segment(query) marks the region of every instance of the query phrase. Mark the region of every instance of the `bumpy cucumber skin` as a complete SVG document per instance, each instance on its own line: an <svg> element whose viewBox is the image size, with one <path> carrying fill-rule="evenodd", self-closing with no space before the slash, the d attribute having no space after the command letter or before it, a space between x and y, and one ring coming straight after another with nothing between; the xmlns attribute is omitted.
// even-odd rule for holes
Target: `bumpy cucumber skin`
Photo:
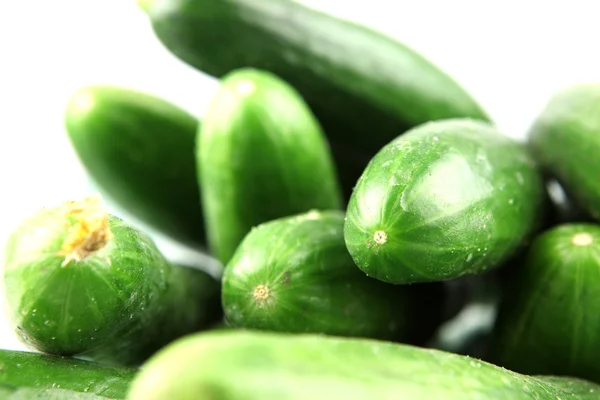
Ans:
<svg viewBox="0 0 600 400"><path fill-rule="evenodd" d="M468 274L476 274L496 267L513 254L538 229L547 198L541 174L523 144L499 132L491 125L485 122L467 119L450 119L422 124L386 145L371 161L360 178L349 202L345 227L345 240L354 261L367 275L386 282L400 284L449 280Z"/></svg>
<svg viewBox="0 0 600 400"><path fill-rule="evenodd" d="M547 400L566 399L589 400L596 399L600 386L585 382L586 389L596 392L572 394L561 381L556 383L512 372L472 358L440 351L381 341L353 338L345 338L308 334L296 335L243 331L223 331L189 336L168 345L147 362L132 384L127 400L161 400L166 398L216 400L256 400L336 399L359 400L385 399L472 400Z"/></svg>
<svg viewBox="0 0 600 400"><path fill-rule="evenodd" d="M557 226L537 236L529 249L523 262L515 272L507 291L510 295L505 296L494 331L494 340L488 359L513 370L530 374L549 374L574 376L600 382L600 367L598 363L600 344L597 340L600 330L600 316L596 310L600 301L600 225L586 223L571 223ZM585 242L574 243L576 235L586 233L589 237L579 236L580 240L592 239L591 243Z"/></svg>
<svg viewBox="0 0 600 400"><path fill-rule="evenodd" d="M60 388L78 392L83 392L113 399L124 399L129 388L132 380L138 370L134 368L122 367L116 367L80 360L33 352L17 351L2 349L0 353L0 385L6 385L18 388L27 387L40 389L45 388Z"/></svg>
<svg viewBox="0 0 600 400"><path fill-rule="evenodd" d="M196 118L177 106L157 97L128 88L98 85L81 88L72 95L65 109L65 126L71 143L84 168L105 196L113 200L126 211L158 231L186 244L203 249L206 244L194 155L195 137L199 122Z"/></svg>
<svg viewBox="0 0 600 400"><path fill-rule="evenodd" d="M600 151L600 115L598 111L600 107L600 83L574 85L564 89L553 96L532 125L528 133L528 143L540 165L548 171L564 188L571 196L575 204L580 206L590 214L596 221L600 220L600 180L595 172L600 170L600 159L596 156Z"/></svg>
<svg viewBox="0 0 600 400"><path fill-rule="evenodd" d="M295 90L279 78L267 72L251 69L243 69L235 71L223 78L220 88L204 116L204 120L198 135L197 164L210 252L225 265L245 235L254 226L266 221L315 209L339 209L343 207L340 185L327 142L318 123Z"/></svg>
<svg viewBox="0 0 600 400"><path fill-rule="evenodd" d="M443 301L441 295L428 309L415 293L431 291L430 287L397 286L389 285L368 277L355 266L345 246L343 235L344 215L343 211L312 211L307 213L278 219L259 225L247 235L226 267L223 278L223 305L227 321L235 327L295 333L318 333L343 336L354 336L384 339L408 340L424 325L431 325L431 321L440 322ZM254 297L257 286L265 288L269 291L265 297Z"/></svg>
<svg viewBox="0 0 600 400"><path fill-rule="evenodd" d="M307 7L295 1L276 0L137 0L147 13L157 36L171 52L185 62L210 75L221 77L239 67L254 67L275 73L299 91L321 123L332 146L334 157L340 172L345 194L349 196L358 178L371 157L383 146L408 128L432 120L454 117L469 117L488 120L488 116L470 95L448 75L418 53L379 32Z"/></svg>
<svg viewBox="0 0 600 400"><path fill-rule="evenodd" d="M47 207L26 220L8 237L3 254L2 266L6 316L19 336L28 346L47 353L70 356L119 365L137 365L166 343L181 335L198 330L203 327L205 314L201 310L203 304L193 301L203 294L193 293L198 284L189 276L195 272L176 267L167 262L149 237L115 216L109 216L109 226L113 236L104 247L80 261L73 261L63 266L64 256L59 254L69 228L62 207Z"/></svg>

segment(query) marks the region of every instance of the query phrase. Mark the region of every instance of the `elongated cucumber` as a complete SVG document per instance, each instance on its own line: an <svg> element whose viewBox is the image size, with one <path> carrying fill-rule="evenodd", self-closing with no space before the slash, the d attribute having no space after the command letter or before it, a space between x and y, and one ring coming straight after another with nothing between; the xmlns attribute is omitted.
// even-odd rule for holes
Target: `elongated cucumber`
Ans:
<svg viewBox="0 0 600 400"><path fill-rule="evenodd" d="M224 264L228 262L238 245L252 227L266 221L315 209L342 209L342 199L336 169L332 160L328 144L318 123L298 93L288 84L273 74L253 69L242 69L234 71L222 79L220 88L204 116L204 122L198 134L197 164L210 250L212 254Z"/></svg>
<svg viewBox="0 0 600 400"><path fill-rule="evenodd" d="M345 232L346 244L356 264L367 274L382 281L399 284L447 280L470 274L476 274L498 267L526 243L539 228L543 219L547 196L540 171L524 144L502 133L489 123L468 119L448 119L423 124L400 136L381 149L371 161L359 180L348 205Z"/></svg>
<svg viewBox="0 0 600 400"><path fill-rule="evenodd" d="M37 352L19 351L0 349L0 384L9 388L12 393L16 389L30 388L35 390L58 388L75 392L86 393L113 399L124 399L132 380L138 370L134 368L109 366L87 361L44 354Z"/></svg>
<svg viewBox="0 0 600 400"><path fill-rule="evenodd" d="M65 107L65 128L73 148L86 171L105 196L116 203L124 210L160 232L193 247L205 248L206 242L194 157L195 137L199 122L197 118L174 104L150 94L129 88L103 85L85 86L74 92Z"/></svg>
<svg viewBox="0 0 600 400"><path fill-rule="evenodd" d="M583 400L597 400L600 386L592 383L568 378L545 379L518 374L473 358L435 350L394 343L364 339L330 337L319 335L291 335L245 331L221 331L188 336L169 345L147 362L135 379L128 395L128 400L160 400L171 398L181 400L303 400L308 399L387 400L410 399L447 400L555 400L560 399Z"/></svg>
<svg viewBox="0 0 600 400"><path fill-rule="evenodd" d="M270 221L257 226L245 237L225 270L223 278L223 304L227 320L236 327L295 333L309 332L343 336L355 336L404 341L427 341L442 320L443 302L443 285L427 284L409 286L390 285L368 277L356 267L346 248L343 235L344 215L342 211L310 211L310 212Z"/></svg>
<svg viewBox="0 0 600 400"><path fill-rule="evenodd" d="M253 67L274 73L297 89L321 123L331 144L335 161L339 168L345 195L349 196L357 180L372 156L388 142L409 128L428 121L456 117L468 117L487 120L488 116L472 96L443 70L415 50L373 29L324 13L293 0L138 0L138 4L147 14L157 38L178 58L202 71L219 78L238 68Z"/></svg>

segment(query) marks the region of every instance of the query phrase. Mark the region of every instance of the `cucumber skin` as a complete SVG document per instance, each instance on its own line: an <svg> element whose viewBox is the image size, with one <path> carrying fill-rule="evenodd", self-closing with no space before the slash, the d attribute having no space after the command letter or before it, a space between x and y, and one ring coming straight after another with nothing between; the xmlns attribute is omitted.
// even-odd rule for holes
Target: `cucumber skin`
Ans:
<svg viewBox="0 0 600 400"><path fill-rule="evenodd" d="M600 291L598 284L600 280L600 225L587 223L570 223L559 225L546 231L536 237L525 256L522 264L515 271L506 291L511 294L503 299L496 324L490 353L486 358L495 363L520 372L532 374L571 375L600 383L600 367L597 362L600 346L596 339L600 331L600 317L597 312L597 305L600 301ZM570 242L574 234L588 232L594 239L593 243L584 247L575 246Z"/></svg>
<svg viewBox="0 0 600 400"><path fill-rule="evenodd" d="M400 284L449 280L469 274L477 274L495 268L519 250L541 225L547 199L543 179L525 145L501 133L488 123L469 119L449 119L422 124L389 143L372 159L359 180L348 205L345 229L345 242L356 264L368 275L386 282ZM376 243L374 234L380 230L388 235L383 245Z"/></svg>
<svg viewBox="0 0 600 400"><path fill-rule="evenodd" d="M80 360L33 352L19 351L0 349L0 385L18 388L34 388L38 389L57 388L67 389L71 391L92 394L112 399L124 399L132 381L138 370L134 368L122 367L116 367Z"/></svg>
<svg viewBox="0 0 600 400"><path fill-rule="evenodd" d="M200 281L195 279L197 271L176 267L167 262L149 237L117 217L109 215L109 226L114 236L103 248L81 261L73 261L62 267L63 259L58 253L67 234L66 218L61 207L47 207L27 219L11 233L5 246L2 263L6 315L10 324L24 343L31 348L47 353L74 357L118 365L138 365L162 346L181 335L199 330L208 324L201 300L205 293L198 292Z"/></svg>
<svg viewBox="0 0 600 400"><path fill-rule="evenodd" d="M88 174L104 194L129 213L155 229L185 244L198 248L204 248L206 243L194 155L195 137L199 122L195 117L173 104L149 94L128 88L96 85L81 88L70 97L65 110L65 127L71 144Z"/></svg>
<svg viewBox="0 0 600 400"><path fill-rule="evenodd" d="M337 175L327 142L317 122L297 92L285 82L270 73L253 69L241 69L232 72L222 79L220 88L205 114L202 126L198 134L197 165L210 252L225 265L229 260L244 237L252 227L266 221L315 209L343 209L342 197ZM249 87L252 93L243 92Z"/></svg>
<svg viewBox="0 0 600 400"><path fill-rule="evenodd" d="M224 272L222 301L227 320L233 327L294 333L317 333L342 336L352 336L404 341L414 341L426 339L439 324L442 317L442 288L436 285L400 286L389 285L367 277L355 266L345 246L343 235L344 215L342 211L312 211L307 213L273 220L258 226L245 237ZM261 302L253 298L254 287L264 284L269 290L269 297Z"/></svg>
<svg viewBox="0 0 600 400"><path fill-rule="evenodd" d="M0 384L0 395L3 400L110 400L108 397L100 396L90 393L80 392L59 388L38 388L24 387L16 388Z"/></svg>
<svg viewBox="0 0 600 400"><path fill-rule="evenodd" d="M554 400L558 399L587 400L596 399L600 386L584 381L578 390L578 381L565 378L552 381L518 374L475 359L450 353L395 343L366 339L331 337L311 334L295 335L245 331L223 331L189 336L176 341L160 351L147 362L132 384L127 400L161 400L166 398L216 400L253 400L340 399L357 400L386 399L477 400L487 399L502 400Z"/></svg>
<svg viewBox="0 0 600 400"><path fill-rule="evenodd" d="M600 161L595 156L600 150L600 116L598 112L600 105L600 83L589 83L570 86L554 94L532 124L527 135L528 143L539 164L561 184L577 206L579 206L589 213L594 220L600 221L600 182L595 174L588 171L600 171Z"/></svg>
<svg viewBox="0 0 600 400"><path fill-rule="evenodd" d="M206 73L219 78L237 68L254 67L275 73L297 89L320 121L331 144L336 164L340 172L345 195L349 196L358 178L372 156L389 141L413 126L432 120L454 117L469 117L488 120L488 116L470 95L443 71L415 51L378 32L306 7L294 1L277 0L137 0L148 15L156 35L165 47L180 59Z"/></svg>

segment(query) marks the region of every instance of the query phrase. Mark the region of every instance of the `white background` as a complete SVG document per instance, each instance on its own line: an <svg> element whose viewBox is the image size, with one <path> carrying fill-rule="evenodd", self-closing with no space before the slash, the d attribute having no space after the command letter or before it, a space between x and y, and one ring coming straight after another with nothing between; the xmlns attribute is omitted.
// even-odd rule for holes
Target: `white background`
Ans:
<svg viewBox="0 0 600 400"><path fill-rule="evenodd" d="M200 116L217 87L215 80L194 70L175 59L156 39L144 14L137 9L134 0L0 0L0 246L19 220L43 206L86 195L94 190L68 144L62 123L62 113L67 98L79 86L98 83L116 84L144 90L163 97ZM403 2L388 0L352 1L344 0L304 0L307 4L365 24L395 37L419 51L452 75L484 106L502 130L515 137L523 137L529 124L553 92L571 83L600 80L600 23L600 1L510 1L424 0ZM0 317L0 348L22 348ZM169 256L177 257L178 249L173 243L155 235L161 249Z"/></svg>

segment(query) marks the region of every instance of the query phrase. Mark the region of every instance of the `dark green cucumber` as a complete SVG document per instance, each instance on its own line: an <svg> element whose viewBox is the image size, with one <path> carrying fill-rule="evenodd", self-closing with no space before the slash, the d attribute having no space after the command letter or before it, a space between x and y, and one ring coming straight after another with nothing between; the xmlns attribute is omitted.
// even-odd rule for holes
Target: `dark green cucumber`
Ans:
<svg viewBox="0 0 600 400"><path fill-rule="evenodd" d="M178 240L197 247L203 247L205 243L204 226L197 183L194 155L195 136L199 122L196 118L177 106L157 97L131 89L111 86L89 86L80 89L71 96L65 111L65 127L72 145L84 168L105 196L136 218L161 232Z"/></svg>
<svg viewBox="0 0 600 400"><path fill-rule="evenodd" d="M27 345L43 352L125 365L138 365L160 347L181 335L198 330L212 322L206 320L208 315L204 310L205 293L200 292L203 280L198 280L200 271L174 266L166 260L149 237L118 218L106 213L98 196L92 196L82 200L67 202L63 205L44 208L26 220L10 234L4 249L2 267L6 314L12 327Z"/></svg>
<svg viewBox="0 0 600 400"><path fill-rule="evenodd" d="M342 209L342 202L337 173L330 155L330 149L318 123L295 90L279 78L267 72L251 69L235 70L222 79L220 88L207 110L198 138L197 163L210 251L217 259L226 264L245 235L254 226L266 221L315 209Z"/></svg>
<svg viewBox="0 0 600 400"><path fill-rule="evenodd" d="M128 400L198 399L209 400L288 400L305 399L386 400L409 399L445 400L568 400L597 400L600 386L567 378L547 379L518 374L476 359L441 351L370 339L346 338L309 334L297 335L242 331L237 330L206 333L189 336L170 344L150 359L136 377L128 394Z"/></svg>
<svg viewBox="0 0 600 400"><path fill-rule="evenodd" d="M236 68L253 67L273 72L296 88L319 119L330 142L345 192L348 196L371 157L383 146L408 128L432 120L454 117L469 117L487 120L488 116L468 93L452 78L420 54L395 40L369 28L309 8L296 1L282 0L137 0L149 17L156 36L177 57L204 72L220 78Z"/></svg>
<svg viewBox="0 0 600 400"><path fill-rule="evenodd" d="M550 374L575 376L600 382L600 365L597 358L600 353L600 316L597 311L600 300L600 225L585 223L560 225L544 232L535 238L522 265L515 273L500 309L499 317L494 332L494 342L489 359L508 368L528 374Z"/></svg>
<svg viewBox="0 0 600 400"><path fill-rule="evenodd" d="M392 283L430 282L452 279L468 274L476 274L496 267L513 254L532 234L539 226L546 198L543 180L525 145L505 135L486 122L467 119L451 119L427 123L413 129L389 143L373 158L359 180L348 205L345 238L349 251L357 265L368 275L380 280Z"/></svg>
<svg viewBox="0 0 600 400"><path fill-rule="evenodd" d="M332 335L366 337L409 341L424 325L437 327L440 322L442 310L441 288L437 288L440 295L430 307L424 307L424 301L418 296L433 291L427 285L405 286L394 286L369 278L355 266L346 248L343 235L344 215L343 211L311 211L303 214L273 220L260 225L254 229L244 238L224 272L222 301L227 321L235 327L295 333L319 333Z"/></svg>
<svg viewBox="0 0 600 400"><path fill-rule="evenodd" d="M29 387L39 389L60 388L72 391L93 394L112 399L124 399L133 378L138 370L134 368L122 367L115 367L81 360L31 352L0 349L0 384L17 388Z"/></svg>
<svg viewBox="0 0 600 400"><path fill-rule="evenodd" d="M528 133L528 142L533 154L544 169L555 178L572 198L575 204L587 211L595 220L600 220L600 181L596 173L600 170L600 159L596 156L600 151L600 115L597 111L600 107L600 82L570 86L555 94L549 101L533 123Z"/></svg>

